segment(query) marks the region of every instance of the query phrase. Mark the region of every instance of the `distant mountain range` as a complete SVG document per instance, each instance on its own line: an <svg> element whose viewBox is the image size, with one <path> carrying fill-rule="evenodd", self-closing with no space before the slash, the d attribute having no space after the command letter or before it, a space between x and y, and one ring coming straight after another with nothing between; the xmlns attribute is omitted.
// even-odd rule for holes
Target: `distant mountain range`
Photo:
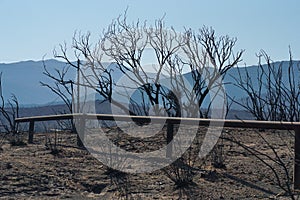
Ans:
<svg viewBox="0 0 300 200"><path fill-rule="evenodd" d="M2 80L3 94L6 99L10 98L12 94L16 95L21 105L26 106L33 106L47 104L57 102L61 100L46 88L41 86L40 81L44 81L49 83L49 80L43 73L44 70L42 61L24 61L20 62L7 64L0 64L0 72L2 72ZM59 68L65 66L65 64L56 60L46 60L45 63L49 69Z"/></svg>
<svg viewBox="0 0 300 200"><path fill-rule="evenodd" d="M51 80L43 74L44 70L44 63L50 71L55 73L55 68L61 68L67 65L63 62L52 59L53 60L39 61L25 61L14 63L6 64L0 63L0 72L3 72L2 79L3 93L5 98L8 99L13 93L17 96L20 103L23 107L36 107L62 104L62 101L53 93L47 88L41 86L40 81L47 83L51 83ZM232 84L227 84L235 82L233 77L237 77L238 73L237 68L231 68L228 72L224 79L225 86L227 95L234 97L238 100L245 97L245 93L238 88ZM249 73L255 77L257 73L257 66L248 66L247 69ZM122 73L115 69L113 75L115 79L119 79L122 77ZM283 61L285 62L281 62L284 70L283 78L287 72L288 61ZM76 75L75 70L71 70L68 76L69 79L75 79ZM188 73L183 76L188 79L192 76ZM245 73L245 68L240 68L241 74ZM300 77L299 70L297 70L295 76L296 77ZM239 107L235 105L234 109L239 109ZM254 80L253 84L257 84L257 81ZM274 64L279 65L280 61ZM284 79L283 81L288 81Z"/></svg>

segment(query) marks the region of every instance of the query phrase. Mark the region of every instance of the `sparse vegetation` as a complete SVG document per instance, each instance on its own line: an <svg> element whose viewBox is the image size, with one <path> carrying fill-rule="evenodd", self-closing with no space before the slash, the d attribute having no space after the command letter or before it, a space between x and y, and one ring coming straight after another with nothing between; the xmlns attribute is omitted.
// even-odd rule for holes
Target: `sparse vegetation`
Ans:
<svg viewBox="0 0 300 200"><path fill-rule="evenodd" d="M196 173L195 174L195 169L185 160L183 158L179 158L179 159L175 161L170 165L162 170L166 175L169 179L173 181L177 189L182 188L187 188L190 186L195 184L193 181L194 176Z"/></svg>
<svg viewBox="0 0 300 200"><path fill-rule="evenodd" d="M58 146L59 146L60 141L58 137L58 131L59 130L55 129L49 132L50 131L48 131L45 138L46 139L45 144L46 148L50 150L50 154L54 155L55 156L60 155L58 154L62 151L61 150ZM50 136L52 135L55 134L53 135L55 136ZM50 135L48 134L52 134Z"/></svg>

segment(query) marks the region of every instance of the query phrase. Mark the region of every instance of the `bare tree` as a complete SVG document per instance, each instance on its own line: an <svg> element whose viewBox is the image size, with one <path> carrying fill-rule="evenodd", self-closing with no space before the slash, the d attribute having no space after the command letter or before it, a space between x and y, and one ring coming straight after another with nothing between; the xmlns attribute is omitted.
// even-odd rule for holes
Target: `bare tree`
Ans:
<svg viewBox="0 0 300 200"><path fill-rule="evenodd" d="M23 145L24 143L22 140L21 135L18 130L19 130L19 124L14 120L19 117L19 109L20 111L19 103L17 98L13 93L10 99L6 101L3 95L2 80L2 71L0 74L0 124L3 128L5 132L5 134L10 134L12 137L11 141L10 139L11 144L18 145Z"/></svg>
<svg viewBox="0 0 300 200"><path fill-rule="evenodd" d="M194 116L193 112L199 110L212 87L216 87L217 79L221 78L232 67L241 61L243 50L233 55L233 49L237 40L228 36L217 37L214 30L211 28L203 27L197 35L193 31L188 30L183 34L179 34L172 28L168 29L162 19L157 20L153 26L146 27L146 22L127 23L126 13L112 22L95 45L91 44L90 34L74 34L72 48L78 61L76 63L71 61L67 53L66 45L60 45L60 49L59 53L55 52L55 57L62 59L81 74L85 82L84 84L77 81L76 85L83 85L92 88L106 100L115 105L123 110L128 112L127 108L113 97L113 88L132 89L130 85L138 88L142 93L143 99L147 98L147 100L141 102L149 102L153 109L156 115L162 114L174 107L170 101L170 90L176 97L189 99L182 106L190 116ZM121 85L114 82L112 75L113 70L108 68L103 61L103 57L108 57L131 83L126 85ZM155 58L153 62L156 63L155 73L148 73L142 63L143 56L147 48L154 51ZM192 77L192 88L188 88L182 78L184 70L188 67ZM131 105L132 110L129 111L132 114L142 113L146 114L149 112L139 112L138 109L148 109L150 106L140 105ZM162 79L171 79L172 87L168 90L162 88ZM180 58L181 53L185 54L185 59ZM200 111L201 117L208 116ZM180 105L181 99L178 99L176 104ZM65 81L60 80L60 84L65 83ZM84 73L89 70L89 75ZM168 105L170 108L163 108ZM176 116L180 116L177 112Z"/></svg>
<svg viewBox="0 0 300 200"><path fill-rule="evenodd" d="M163 77L163 72L168 68L168 61L183 44L182 42L174 30L167 31L163 20L157 20L154 27L146 28L146 24L138 22L130 24L127 22L126 15L119 17L110 25L105 33L104 41L101 47L107 56L113 59L119 69L127 78L131 83L144 92L144 97L148 99L156 115L163 114L161 103L168 101L163 93L162 86L160 82ZM149 49L154 50L155 56L153 63L156 63L154 75L146 71L142 62L144 52L146 48ZM124 85L117 85L117 87L124 87Z"/></svg>
<svg viewBox="0 0 300 200"><path fill-rule="evenodd" d="M44 74L54 81L54 85L50 85L42 82L42 85L47 87L64 101L70 112L76 112L81 113L82 111L83 103L81 98L85 95L84 91L80 91L80 89L85 87L90 88L100 95L103 99L102 102L107 101L116 105L121 108L125 107L118 102L112 99L112 83L113 79L111 74L112 70L108 69L106 65L102 61L103 52L98 48L102 40L100 40L98 44L92 47L90 44L90 33L85 34L75 33L73 39L73 44L71 48L74 52L77 62L72 62L68 53L68 49L66 44L59 45L59 51L54 50L54 54L55 58L62 59L67 65L67 67L55 71L56 75L53 73L48 71L46 67ZM77 80L71 80L66 78L66 74L72 69L76 71L77 75ZM83 137L78 137L78 145L82 146L81 140Z"/></svg>
<svg viewBox="0 0 300 200"><path fill-rule="evenodd" d="M167 101L168 93L164 93L161 87L161 80L167 77L171 79L172 85L171 90L179 97L184 97L188 99L187 103L183 105L190 116L194 116L193 112L199 110L212 87L216 87L217 79L221 78L232 67L238 64L241 60L243 49L236 54L232 53L237 39L226 36L217 37L214 30L211 28L204 27L196 34L188 29L185 34L179 34L173 29L167 30L163 20L157 20L154 27L146 28L145 24L138 22L130 24L126 21L126 15L122 18L120 17L111 24L105 34L102 50L117 63L119 68L129 80L138 85L143 89L149 100L151 105L155 108L157 114L162 111L157 107L161 101ZM158 64L154 76L146 72L141 62L143 54L146 48L154 50L155 56L154 63ZM188 88L187 83L183 79L183 69L188 67L192 77L192 88ZM185 58L179 57L185 53ZM162 73L167 71L167 76ZM204 116L201 111L201 116Z"/></svg>
<svg viewBox="0 0 300 200"><path fill-rule="evenodd" d="M236 103L241 106L253 115L258 120L285 121L300 121L300 114L299 110L300 106L300 95L299 80L295 77L300 71L299 62L293 61L291 51L290 52L290 58L288 64L281 62L273 62L268 54L263 49L258 56L259 60L257 70L255 74L250 74L247 68L238 68L238 76L234 77L236 86L246 93L247 97L241 101L233 100ZM262 64L263 60L266 64Z"/></svg>
<svg viewBox="0 0 300 200"><path fill-rule="evenodd" d="M6 132L9 133L16 134L18 130L18 125L15 121L15 118L19 117L19 104L16 96L12 94L12 98L6 102L6 100L4 99L2 87L2 71L0 74L0 96L1 100L0 111L2 116L1 119L1 123L3 126Z"/></svg>
<svg viewBox="0 0 300 200"><path fill-rule="evenodd" d="M67 77L70 67L68 66L64 67L61 69L56 68L54 73L49 71L44 61L44 70L43 74L53 81L53 83L52 84L41 81L41 85L48 88L49 89L54 93L64 102L68 109L63 112L66 113L71 113L73 112L72 103L74 98L73 89L74 85L74 81L71 79Z"/></svg>
<svg viewBox="0 0 300 200"><path fill-rule="evenodd" d="M77 89L76 99L73 99L78 103L80 102L80 95L84 95L84 91L80 92L79 89L81 86L91 88L103 98L103 101L108 101L124 109L124 106L116 101L112 98L113 76L112 78L113 69L109 69L107 63L102 62L103 55L104 53L101 48L100 48L103 42L103 38L100 38L97 44L93 46L90 43L91 33L83 34L79 33L75 33L73 39L73 44L71 48L74 52L77 62L72 62L69 57L67 48L66 44L60 46L59 51L54 51L55 58L61 59L67 63L70 67L75 69L77 73L77 80L73 84ZM76 112L81 112L81 107L80 109L78 104L75 106Z"/></svg>
<svg viewBox="0 0 300 200"><path fill-rule="evenodd" d="M54 71L48 69L45 62L43 62L44 68L44 72L42 73L52 81L52 83L44 82L42 81L40 82L43 87L46 87L55 94L63 101L66 108L65 110L58 111L54 111L59 113L56 114L62 114L73 113L73 109L74 95L75 97L74 90L74 80L70 78L71 72L70 66L67 65L61 68L55 68ZM63 120L65 121L58 120L57 123L62 129L68 129L72 131L72 132L76 132L76 128L73 119L69 120ZM78 136L77 140L78 146L82 146L80 138Z"/></svg>
<svg viewBox="0 0 300 200"><path fill-rule="evenodd" d="M241 100L232 100L236 103L252 114L257 120L284 121L299 121L300 109L300 89L299 87L300 83L297 77L300 71L299 62L294 61L292 57L291 51L289 51L289 62L274 62L266 52L262 50L258 56L258 65L255 71L250 71L247 67L243 68L238 68L238 76L234 77L235 85L243 91L247 96ZM292 199L296 199L292 187L292 177L289 164L290 165L293 159L289 157L285 161L284 157L280 156L280 152L276 149L276 145L266 139L262 133L257 132L259 136L271 151L271 153L267 154L259 151L252 147L247 146L237 139L232 136L234 142L246 150L271 170L274 177L272 181L287 195ZM288 140L288 136L294 137L294 133L290 133L290 135L282 137L282 141ZM287 151L292 155L293 150L290 149L288 143L285 144Z"/></svg>
<svg viewBox="0 0 300 200"><path fill-rule="evenodd" d="M202 106L210 91L214 88L222 89L221 85L223 84L223 77L229 69L237 65L241 60L244 50L238 51L235 55L233 52L237 39L235 38L231 38L227 35L218 37L213 29L205 26L199 30L199 33L195 33L191 30L187 30L185 34L185 44L182 48L185 54L185 58L180 60L182 66L176 64L173 70L176 75L176 72L182 73L182 69L186 66L189 67L192 81L191 83L192 87L192 91L187 90L185 89L185 96L188 98L187 105L184 105L188 112L188 113L192 113L196 106L200 113L200 117L208 117L208 113L210 109L211 103L214 100L215 96L210 97L210 102L206 108L206 111L200 109ZM184 81L180 80L179 83L181 88L185 88ZM215 95L219 95L217 91ZM178 78L173 79L178 81Z"/></svg>

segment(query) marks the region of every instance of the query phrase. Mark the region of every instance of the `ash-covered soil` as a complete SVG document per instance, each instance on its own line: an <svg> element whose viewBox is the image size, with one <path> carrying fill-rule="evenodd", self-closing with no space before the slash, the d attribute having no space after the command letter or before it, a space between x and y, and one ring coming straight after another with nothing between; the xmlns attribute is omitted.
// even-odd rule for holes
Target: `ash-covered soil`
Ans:
<svg viewBox="0 0 300 200"><path fill-rule="evenodd" d="M11 138L6 135L1 143L0 156L0 199L7 199L276 199L288 199L289 189L292 189L294 132L284 131L245 129L224 129L216 147L209 155L201 159L197 156L200 144L199 140L203 139L201 132L205 132L206 128L200 128L197 139L193 142L192 147L179 159L171 165L149 173L141 173L137 174L125 173L109 168L94 157L86 149L77 147L75 134L67 132L35 133L34 138L34 144L28 144L21 146L13 146L10 142ZM166 132L165 128L157 135L140 139L145 133L141 132L132 136L123 133L117 128L106 128L107 137L124 149L136 152L157 150L166 144ZM26 134L24 139L26 143Z"/></svg>

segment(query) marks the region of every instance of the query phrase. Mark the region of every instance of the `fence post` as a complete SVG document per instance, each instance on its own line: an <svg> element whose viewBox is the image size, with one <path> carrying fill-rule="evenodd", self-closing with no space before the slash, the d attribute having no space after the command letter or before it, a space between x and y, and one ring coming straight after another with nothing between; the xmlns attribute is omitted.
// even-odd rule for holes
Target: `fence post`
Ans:
<svg viewBox="0 0 300 200"><path fill-rule="evenodd" d="M28 143L31 144L33 143L34 127L34 120L30 120L29 124Z"/></svg>
<svg viewBox="0 0 300 200"><path fill-rule="evenodd" d="M84 147L84 143L85 131L85 125L86 121L84 117L80 117L82 118L79 118L77 122L78 124L76 131L77 133L77 146L80 147Z"/></svg>
<svg viewBox="0 0 300 200"><path fill-rule="evenodd" d="M167 146L168 144L166 151L166 156L167 158L171 158L172 156L172 150L173 148L171 144L169 144L173 139L174 124L169 122L167 124Z"/></svg>
<svg viewBox="0 0 300 200"><path fill-rule="evenodd" d="M294 190L299 190L300 188L300 126L295 126L295 134L294 151L294 181L293 179L294 185Z"/></svg>

